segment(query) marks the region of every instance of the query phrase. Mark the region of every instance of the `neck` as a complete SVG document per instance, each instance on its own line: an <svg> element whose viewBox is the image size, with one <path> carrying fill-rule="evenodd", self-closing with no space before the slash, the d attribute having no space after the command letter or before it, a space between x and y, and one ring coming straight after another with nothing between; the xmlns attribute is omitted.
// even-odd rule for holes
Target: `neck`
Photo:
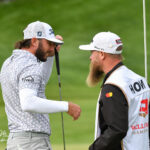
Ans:
<svg viewBox="0 0 150 150"><path fill-rule="evenodd" d="M106 74L110 71L120 62L122 61L118 59L116 60L112 60L114 59L110 60L107 62L106 63L103 68L104 73Z"/></svg>

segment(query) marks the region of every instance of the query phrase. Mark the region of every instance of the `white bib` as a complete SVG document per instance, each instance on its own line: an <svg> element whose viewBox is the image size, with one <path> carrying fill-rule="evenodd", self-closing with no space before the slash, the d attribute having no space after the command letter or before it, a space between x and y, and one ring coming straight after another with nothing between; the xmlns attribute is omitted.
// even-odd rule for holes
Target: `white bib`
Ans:
<svg viewBox="0 0 150 150"><path fill-rule="evenodd" d="M122 146L123 150L149 150L149 121L148 123L149 117L148 109L150 97L150 89L145 79L127 68L128 67L122 66L121 66L113 72L112 73L108 78L105 83L106 84L111 84L116 86L120 88L124 94L128 102L129 109L128 114L128 129L127 134L124 138L122 144ZM99 109L98 111L99 106L97 104L97 112L95 124L95 140L99 135L100 137L100 130L98 124L98 115Z"/></svg>

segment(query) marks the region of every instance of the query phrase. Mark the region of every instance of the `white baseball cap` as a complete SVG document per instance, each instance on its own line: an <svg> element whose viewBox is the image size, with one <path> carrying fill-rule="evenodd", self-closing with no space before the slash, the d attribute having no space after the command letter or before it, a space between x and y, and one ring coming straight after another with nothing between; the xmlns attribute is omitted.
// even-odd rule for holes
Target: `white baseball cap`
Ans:
<svg viewBox="0 0 150 150"><path fill-rule="evenodd" d="M79 49L84 50L91 50L102 51L106 53L115 54L121 54L122 52L122 50L117 50L118 47L123 45L123 44L119 36L111 32L99 32L101 33L97 33L93 38L93 40L90 44L86 45L81 45L80 44Z"/></svg>
<svg viewBox="0 0 150 150"><path fill-rule="evenodd" d="M23 32L24 32L24 39L28 39L35 38L43 39L43 38L52 42L59 44L63 44L64 42L58 39L57 40L54 34L54 32L52 28L49 24L43 22L37 21L35 22L33 22L28 25Z"/></svg>

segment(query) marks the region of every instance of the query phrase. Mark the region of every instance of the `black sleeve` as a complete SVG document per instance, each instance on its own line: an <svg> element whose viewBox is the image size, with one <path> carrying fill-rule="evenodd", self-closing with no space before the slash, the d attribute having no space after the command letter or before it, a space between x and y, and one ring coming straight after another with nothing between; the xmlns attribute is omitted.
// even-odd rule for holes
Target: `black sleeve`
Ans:
<svg viewBox="0 0 150 150"><path fill-rule="evenodd" d="M104 123L105 121L105 130L101 129L101 135L89 148L89 150L117 150L119 146L120 148L121 142L121 141L126 135L128 128L128 106L127 101L124 95L121 90L117 87L109 84L106 84L102 89L100 101L100 110L99 115L100 123L102 118ZM100 125L101 127L101 122Z"/></svg>

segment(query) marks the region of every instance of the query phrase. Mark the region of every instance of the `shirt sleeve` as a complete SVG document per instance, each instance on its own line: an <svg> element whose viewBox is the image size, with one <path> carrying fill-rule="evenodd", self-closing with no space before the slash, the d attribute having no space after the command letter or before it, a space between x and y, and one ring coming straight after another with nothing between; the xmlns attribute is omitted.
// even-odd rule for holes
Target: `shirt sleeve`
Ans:
<svg viewBox="0 0 150 150"><path fill-rule="evenodd" d="M121 141L126 135L128 128L128 106L127 101L124 95L121 90L117 87L109 84L105 84L103 88L101 93L100 102L100 106L99 117L101 132L101 136L94 141L94 143L88 148L91 150L115 150L121 148Z"/></svg>
<svg viewBox="0 0 150 150"><path fill-rule="evenodd" d="M19 91L20 101L21 106L22 110L26 112L43 113L52 113L63 112L67 112L68 110L68 102L63 101L49 100L42 98L41 98L37 96L37 92L34 90L26 88L27 89L23 89Z"/></svg>
<svg viewBox="0 0 150 150"><path fill-rule="evenodd" d="M47 83L51 75L52 70L53 66L54 56L50 57L48 57L46 62L43 62L40 64L43 75L45 82L46 83Z"/></svg>

